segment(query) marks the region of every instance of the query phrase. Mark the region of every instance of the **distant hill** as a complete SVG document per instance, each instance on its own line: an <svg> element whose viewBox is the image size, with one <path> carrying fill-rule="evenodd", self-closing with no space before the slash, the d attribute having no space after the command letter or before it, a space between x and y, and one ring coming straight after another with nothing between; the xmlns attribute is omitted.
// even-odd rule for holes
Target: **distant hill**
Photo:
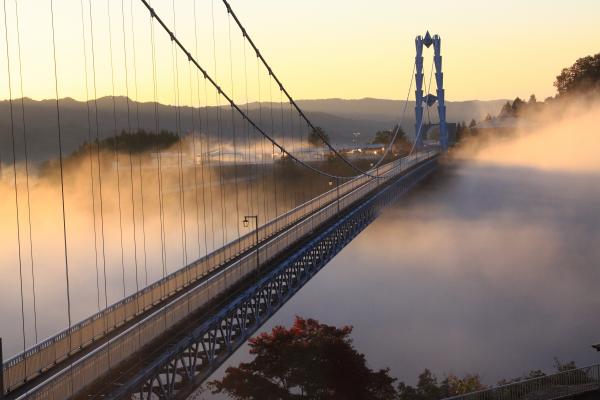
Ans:
<svg viewBox="0 0 600 400"><path fill-rule="evenodd" d="M318 111L338 116L364 120L387 121L398 121L405 107L405 102L401 100L392 100L366 98L354 100L335 99L315 100L298 100L299 107L308 112ZM467 101L447 101L447 122L454 122L469 121L473 118L477 120L482 119L489 113L493 115L497 114L507 100L499 99L500 100L481 101L477 100ZM406 107L406 116L403 124L414 125L414 101L409 101ZM431 118L437 120L437 109L435 104L430 110Z"/></svg>
<svg viewBox="0 0 600 400"><path fill-rule="evenodd" d="M351 100L328 99L324 100L302 100L298 103L315 125L323 127L335 144L351 144L353 132L361 132L360 142L371 141L376 131L391 128L398 120L404 106L403 101L371 99ZM30 158L34 162L58 155L57 139L56 104L54 100L44 100L40 101L25 99L25 117ZM125 97L115 97L116 113L113 120L113 102L111 97L98 98L98 131L101 139L114 135L116 118L117 133L131 125L133 130L138 127L136 111L139 107L139 127L151 131L155 130L154 103L141 103L129 102L131 124L128 123L127 102ZM66 98L59 100L62 134L65 154L71 153L88 139L88 107L86 103ZM447 102L448 121L468 121L472 118L481 119L487 113L497 114L505 100L491 101ZM12 149L9 101L0 101L0 160L7 162L12 161ZM159 128L176 132L177 122L177 108L159 103ZM262 114L262 126L267 132L271 132L270 103L262 103L260 109L257 103L248 104L250 117L258 123ZM215 106L202 111L202 132L208 131L216 140L219 121L219 114ZM23 148L20 99L14 103L14 112L17 158L23 160ZM221 134L224 140L231 140L231 113L227 107L220 112ZM181 107L181 133L192 131L191 108ZM282 134L282 115L279 103L273 103L274 113L273 124L276 138ZM412 133L414 121L414 102L409 102L406 111L406 117L402 124L407 132ZM95 105L93 101L89 103L92 139L96 133ZM284 104L283 119L283 129L289 130L289 105ZM237 132L241 131L243 120L235 119ZM299 135L298 121L294 120L295 135ZM431 115L433 121L437 111L432 108ZM198 119L195 123L198 130Z"/></svg>

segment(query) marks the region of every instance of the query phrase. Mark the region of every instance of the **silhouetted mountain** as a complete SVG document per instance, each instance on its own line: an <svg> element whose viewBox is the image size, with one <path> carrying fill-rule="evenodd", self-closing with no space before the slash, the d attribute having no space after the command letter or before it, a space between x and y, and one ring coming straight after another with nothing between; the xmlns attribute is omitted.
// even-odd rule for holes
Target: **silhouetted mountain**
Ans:
<svg viewBox="0 0 600 400"><path fill-rule="evenodd" d="M317 111L343 117L349 117L360 120L391 121L398 121L405 107L406 112L403 125L414 125L414 101L409 101L406 106L404 100L392 100L366 98L353 100L335 99L311 100L299 100L298 105L307 112ZM447 122L454 122L469 121L473 118L477 120L482 118L489 113L496 114L507 100L499 100L481 101L477 100L467 101L447 101ZM430 109L431 119L437 121L437 104ZM412 128L407 131L412 132Z"/></svg>
<svg viewBox="0 0 600 400"><path fill-rule="evenodd" d="M64 154L70 154L88 140L88 135L93 140L97 135L102 139L125 130L141 128L150 131L156 131L155 103L145 103L129 102L129 113L125 97L115 97L113 114L113 97L104 97L88 103L66 98L60 100L61 131ZM352 100L329 99L325 100L303 100L298 103L315 125L323 127L335 144L351 144L353 132L361 132L360 142L371 141L376 131L391 128L398 120L404 106L403 101L370 99ZM209 132L215 142L220 137L224 140L232 140L232 114L229 107L209 107L196 114L192 125L192 109L184 106L179 109L180 125L178 130L177 107L158 104L158 130L167 130L187 134L195 125L196 131ZM52 100L37 100L24 99L25 121L30 159L34 162L54 157L58 154L56 102ZM273 116L271 116L271 103L251 103L249 107L249 116L267 132L280 138L282 130L289 132L291 119L294 135L298 138L300 134L300 125L297 118L290 118L289 105L283 104L283 114L279 103L273 103ZM448 102L448 121L457 121L477 119L488 113L496 113L506 101L484 101ZM11 120L9 102L0 100L0 160L6 162L12 160ZM13 123L16 142L17 159L24 159L23 132L20 99L13 101ZM406 131L412 133L414 101L406 106L406 116L402 124ZM245 134L245 122L235 114L234 122L237 134ZM432 108L431 115L433 121L437 111Z"/></svg>

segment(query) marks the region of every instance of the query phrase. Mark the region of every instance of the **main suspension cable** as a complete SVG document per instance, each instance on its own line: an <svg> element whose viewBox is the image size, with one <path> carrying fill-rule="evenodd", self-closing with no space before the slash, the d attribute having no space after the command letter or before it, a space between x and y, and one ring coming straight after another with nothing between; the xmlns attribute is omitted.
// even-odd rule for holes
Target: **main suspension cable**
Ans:
<svg viewBox="0 0 600 400"><path fill-rule="evenodd" d="M244 37L245 37L256 53L258 58L260 59L281 90L292 104L297 111L305 121L313 132L318 135L325 146L346 164L359 173L359 175L367 175L373 177L377 177L367 171L363 171L352 163L337 150L317 128L300 108L279 79L275 74L258 48L254 43L247 31L235 13L227 0L222 0L228 12L234 19ZM350 177L339 177L338 178L347 179ZM391 142L389 146L391 147Z"/></svg>
<svg viewBox="0 0 600 400"><path fill-rule="evenodd" d="M300 160L280 145L272 136L268 134L251 119L247 115L221 88L216 82L198 62L191 54L164 22L156 13L146 0L140 0L149 11L152 18L156 20L169 36L172 41L179 47L200 71L216 90L218 94L218 97L223 96L237 112L241 114L244 119L248 120L253 127L259 132L281 152L286 154L304 166L326 177L343 179L347 180L364 175L374 178L378 176L358 169L351 163L344 158L345 162L361 174L354 176L339 176L331 174L310 165Z"/></svg>

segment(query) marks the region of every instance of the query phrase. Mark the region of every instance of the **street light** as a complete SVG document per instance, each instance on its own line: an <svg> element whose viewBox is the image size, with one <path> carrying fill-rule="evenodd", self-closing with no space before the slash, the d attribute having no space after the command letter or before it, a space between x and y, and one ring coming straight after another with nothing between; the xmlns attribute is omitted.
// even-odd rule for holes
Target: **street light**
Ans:
<svg viewBox="0 0 600 400"><path fill-rule="evenodd" d="M248 216L245 216L243 221L242 222L244 227L247 228L249 227L249 219L254 219L255 223L255 236L256 250L257 272L258 273L260 265L259 258L259 244L258 223L258 216L256 215L252 215Z"/></svg>
<svg viewBox="0 0 600 400"><path fill-rule="evenodd" d="M599 352L600 352L600 343L596 343L598 344L594 344L591 346Z"/></svg>

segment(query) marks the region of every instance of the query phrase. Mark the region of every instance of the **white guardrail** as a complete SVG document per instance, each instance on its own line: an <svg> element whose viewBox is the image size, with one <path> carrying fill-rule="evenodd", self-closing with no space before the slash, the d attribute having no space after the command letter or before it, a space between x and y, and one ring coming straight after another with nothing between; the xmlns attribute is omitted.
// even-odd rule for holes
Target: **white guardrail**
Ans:
<svg viewBox="0 0 600 400"><path fill-rule="evenodd" d="M600 365L594 365L570 370L554 374L521 381L484 390L451 397L443 400L551 400L571 398L575 395L596 391L600 391Z"/></svg>
<svg viewBox="0 0 600 400"><path fill-rule="evenodd" d="M173 273L140 291L97 313L85 320L6 361L3 365L4 388L6 392L12 391L62 361L110 333L127 322L152 308L156 304L169 298L191 284L205 278L205 282L182 294L66 368L24 395L39 399L63 399L75 393L107 372L109 368L121 362L187 316L241 280L257 268L255 251L240 258L226 268L206 280L206 276L256 244L256 232L252 232L233 241L222 248ZM379 178L360 176L332 189L272 220L258 229L260 264L268 262L289 246L338 212L361 198L381 184L421 161L437 155L437 149L416 153L373 169L372 174L377 174Z"/></svg>

